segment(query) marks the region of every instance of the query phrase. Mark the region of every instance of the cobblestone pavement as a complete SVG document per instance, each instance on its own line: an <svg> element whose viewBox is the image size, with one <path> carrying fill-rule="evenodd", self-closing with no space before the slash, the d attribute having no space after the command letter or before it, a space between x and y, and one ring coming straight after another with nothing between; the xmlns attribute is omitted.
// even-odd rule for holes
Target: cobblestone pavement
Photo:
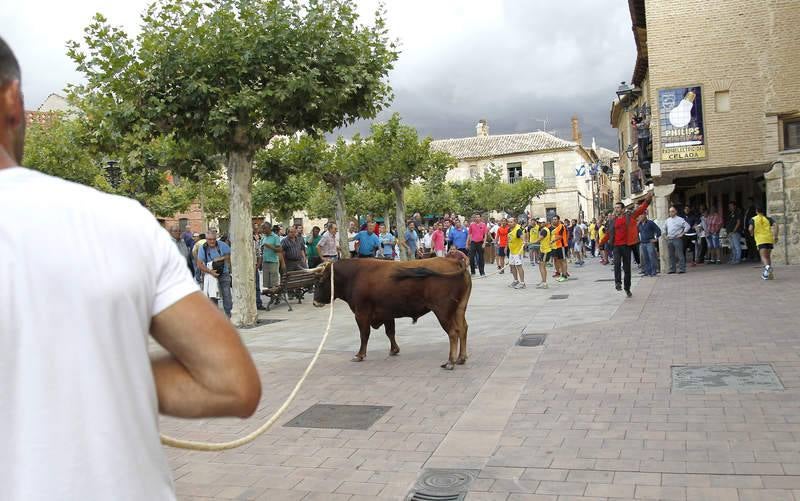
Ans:
<svg viewBox="0 0 800 501"><path fill-rule="evenodd" d="M294 404L274 429L247 446L218 454L167 449L180 499L358 500L365 499L404 499L423 468L468 468L476 471L467 500L665 499L800 499L800 342L797 329L800 269L776 268L777 280L764 282L751 265L696 267L685 274L635 279L631 300L613 290L610 269L594 261L573 273L576 279L541 290L533 289L533 268L527 267L529 289L510 290L508 273L475 282L468 312L470 357L466 365L447 372L438 367L447 355L447 339L433 316L397 323L401 356L388 357L388 342L381 331L373 331L367 359L361 364L348 361L359 344L353 317L346 305L337 301L334 325L327 348ZM255 428L279 406L301 374L319 340L328 312L305 304L288 313L284 305L262 316L283 321L243 332L261 372L265 395L256 416L249 420L162 420L162 431L184 438L220 441L234 438ZM786 389L757 392L743 388L712 388L690 391L672 390L672 366L769 363ZM391 405L391 409L367 431L281 427L314 403ZM545 345L537 347L514 346L522 331L548 334ZM556 294L568 294L567 299L550 299Z"/></svg>

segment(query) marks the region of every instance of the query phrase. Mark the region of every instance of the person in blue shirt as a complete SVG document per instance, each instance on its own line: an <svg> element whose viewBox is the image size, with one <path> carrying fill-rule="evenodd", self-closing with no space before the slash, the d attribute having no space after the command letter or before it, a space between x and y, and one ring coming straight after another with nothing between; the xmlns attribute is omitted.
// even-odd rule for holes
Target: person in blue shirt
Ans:
<svg viewBox="0 0 800 501"><path fill-rule="evenodd" d="M383 250L383 257L386 259L392 259L394 255L395 238L394 235L388 232L385 224L380 224L380 235L379 237L381 246Z"/></svg>
<svg viewBox="0 0 800 501"><path fill-rule="evenodd" d="M401 245L405 247L409 259L415 259L418 249L419 236L416 230L416 225L413 220L408 223L408 228L404 235L405 241L401 241Z"/></svg>
<svg viewBox="0 0 800 501"><path fill-rule="evenodd" d="M468 254L467 248L468 232L467 228L463 227L460 220L456 218L455 227L451 227L448 240L450 244L451 248L455 248L466 255Z"/></svg>
<svg viewBox="0 0 800 501"><path fill-rule="evenodd" d="M232 297L231 288L232 280L230 272L230 262L231 250L229 246L224 242L217 240L217 232L213 230L207 234L206 243L202 245L198 251L197 264L198 268L204 273L209 276L204 281L203 289L215 304L218 304L218 297L221 293L223 302L223 309L226 315L230 318L232 310ZM214 270L214 263L222 262L222 267L221 271ZM215 292L214 286L210 283L213 276L217 281Z"/></svg>
<svg viewBox="0 0 800 501"><path fill-rule="evenodd" d="M349 240L356 242L356 251L359 258L368 258L375 257L376 251L380 248L381 244L380 238L374 233L374 223L369 222L366 230L360 231L353 237Z"/></svg>
<svg viewBox="0 0 800 501"><path fill-rule="evenodd" d="M644 276L649 276L653 277L657 275L658 265L658 258L656 252L656 247L661 234L661 230L655 222L647 218L646 212L639 216L638 226L644 271Z"/></svg>

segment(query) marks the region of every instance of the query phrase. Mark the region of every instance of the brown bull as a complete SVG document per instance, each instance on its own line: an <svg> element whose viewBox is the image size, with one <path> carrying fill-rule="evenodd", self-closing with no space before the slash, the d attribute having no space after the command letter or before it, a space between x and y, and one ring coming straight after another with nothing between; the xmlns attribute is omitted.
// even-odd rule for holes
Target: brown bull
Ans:
<svg viewBox="0 0 800 501"><path fill-rule="evenodd" d="M390 355L397 355L400 351L395 339L395 318L410 317L415 321L432 310L448 335L450 343L449 359L441 367L452 370L455 364L464 364L467 357L467 326L465 312L471 291L471 278L463 259L448 257L401 262L372 259L351 259L337 262L332 265L334 276L334 297L346 301L354 314L360 332L361 346L353 361L362 361L366 355L371 326L376 329L383 325L390 342ZM330 279L331 265L327 264L317 269L320 276L314 298L314 305L321 306L330 302Z"/></svg>

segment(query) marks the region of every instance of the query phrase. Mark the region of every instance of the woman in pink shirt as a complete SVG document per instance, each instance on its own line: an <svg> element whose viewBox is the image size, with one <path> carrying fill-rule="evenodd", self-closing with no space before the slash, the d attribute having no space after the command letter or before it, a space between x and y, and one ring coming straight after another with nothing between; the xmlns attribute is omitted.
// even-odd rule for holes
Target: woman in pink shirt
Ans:
<svg viewBox="0 0 800 501"><path fill-rule="evenodd" d="M431 244L436 256L441 257L445 257L445 241L444 234L441 223L436 223L434 232L431 237Z"/></svg>

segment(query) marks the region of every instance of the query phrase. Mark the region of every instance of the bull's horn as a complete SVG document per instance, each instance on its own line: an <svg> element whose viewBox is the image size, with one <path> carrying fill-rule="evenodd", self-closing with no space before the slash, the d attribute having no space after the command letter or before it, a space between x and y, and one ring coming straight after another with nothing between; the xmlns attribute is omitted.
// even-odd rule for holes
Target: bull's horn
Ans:
<svg viewBox="0 0 800 501"><path fill-rule="evenodd" d="M326 262L322 263L316 267L308 270L308 271L313 273L315 274L319 274L323 273L328 266L330 266L331 262Z"/></svg>

